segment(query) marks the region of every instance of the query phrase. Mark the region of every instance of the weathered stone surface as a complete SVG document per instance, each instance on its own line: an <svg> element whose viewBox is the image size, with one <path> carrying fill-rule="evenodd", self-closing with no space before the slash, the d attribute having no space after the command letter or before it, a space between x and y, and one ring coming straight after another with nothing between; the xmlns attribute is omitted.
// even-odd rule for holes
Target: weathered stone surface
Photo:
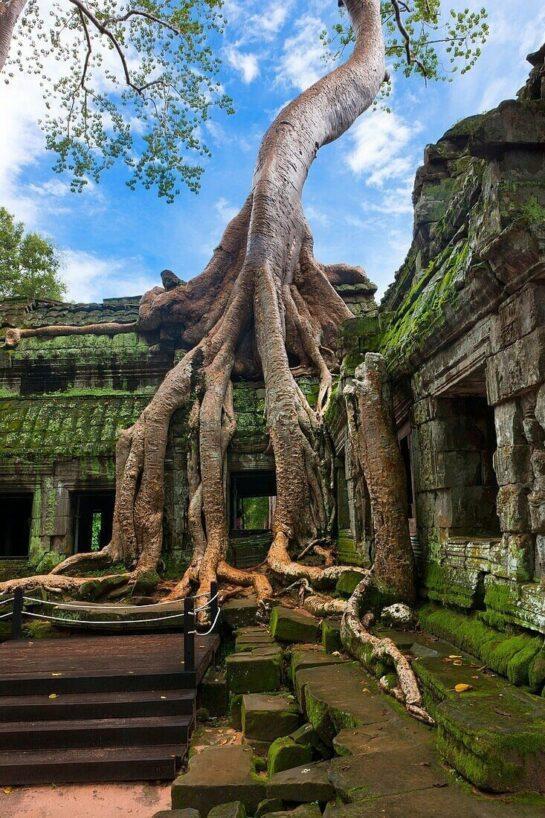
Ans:
<svg viewBox="0 0 545 818"><path fill-rule="evenodd" d="M270 818L321 818L322 812L317 804L304 804L291 810L285 811L281 811L270 813Z"/></svg>
<svg viewBox="0 0 545 818"><path fill-rule="evenodd" d="M387 625L402 628L409 628L415 625L415 616L413 610L407 605L399 603L396 603L383 609L380 616L382 622Z"/></svg>
<svg viewBox="0 0 545 818"><path fill-rule="evenodd" d="M208 814L208 818L246 818L246 809L244 803L237 801L232 802L219 805L212 808Z"/></svg>
<svg viewBox="0 0 545 818"><path fill-rule="evenodd" d="M251 815L265 794L264 780L255 773L250 749L238 746L210 747L190 759L188 771L177 778L172 785L172 806L178 809L191 807L200 811L204 817L215 806L236 801L241 801Z"/></svg>
<svg viewBox="0 0 545 818"><path fill-rule="evenodd" d="M313 758L313 751L310 743L305 744L299 743L291 736L284 736L276 739L269 747L267 759L267 770L269 777L278 772L310 763Z"/></svg>
<svg viewBox="0 0 545 818"><path fill-rule="evenodd" d="M266 627L257 627L246 627L238 628L236 632L235 645L235 650L238 652L252 650L257 647L266 647L272 645L274 641Z"/></svg>
<svg viewBox="0 0 545 818"><path fill-rule="evenodd" d="M529 526L527 492L523 484L511 484L500 486L497 497L497 510L502 531L510 533L523 533L527 531Z"/></svg>
<svg viewBox="0 0 545 818"><path fill-rule="evenodd" d="M338 578L336 585L336 592L346 598L350 597L359 583L361 582L362 578L361 572L351 571L347 571Z"/></svg>
<svg viewBox="0 0 545 818"><path fill-rule="evenodd" d="M328 778L329 762L318 762L283 771L274 775L269 779L266 787L267 797L273 798L277 797L289 802L304 803L315 801L326 802L335 797L335 790Z"/></svg>
<svg viewBox="0 0 545 818"><path fill-rule="evenodd" d="M201 815L199 811L191 808L183 809L166 810L160 811L154 814L153 818L201 818Z"/></svg>
<svg viewBox="0 0 545 818"><path fill-rule="evenodd" d="M257 600L254 596L241 599L232 598L226 601L222 606L222 619L225 624L234 629L251 626L255 624L258 608Z"/></svg>
<svg viewBox="0 0 545 818"><path fill-rule="evenodd" d="M352 757L348 760L343 758L334 759L330 762L329 779L334 786L338 797L345 802L355 802L371 796L390 795L399 794L445 786L448 780L446 775L438 763L434 763L431 748L419 746L416 753L414 746L386 752L382 751Z"/></svg>
<svg viewBox="0 0 545 818"><path fill-rule="evenodd" d="M323 818L383 818L452 818L538 818L545 810L545 803L539 799L532 799L535 803L516 802L512 803L502 799L471 795L459 788L450 786L412 791L398 795L372 796L353 804L340 805L328 804L323 814Z"/></svg>
<svg viewBox="0 0 545 818"><path fill-rule="evenodd" d="M322 645L326 653L333 653L337 651L342 651L343 648L340 633L340 619L336 618L325 619L322 623Z"/></svg>
<svg viewBox="0 0 545 818"><path fill-rule="evenodd" d="M277 640L290 643L299 643L314 642L318 641L320 635L318 619L281 606L276 606L272 611L270 621L270 627L271 635Z"/></svg>
<svg viewBox="0 0 545 818"><path fill-rule="evenodd" d="M298 670L312 667L341 664L347 661L346 657L334 655L325 652L321 646L317 645L302 645L291 649L290 671L290 676L294 685L296 682L296 675Z"/></svg>
<svg viewBox="0 0 545 818"><path fill-rule="evenodd" d="M255 818L262 818L262 816L268 815L272 812L282 811L283 804L282 800L278 798L273 798L271 799L267 798L260 802L256 810L255 814Z"/></svg>
<svg viewBox="0 0 545 818"><path fill-rule="evenodd" d="M229 706L229 692L227 684L227 679L225 670L217 670L211 667L205 675L199 687L199 705L205 708L211 716L226 716Z"/></svg>
<svg viewBox="0 0 545 818"><path fill-rule="evenodd" d="M257 648L250 652L232 654L226 658L226 667L228 687L231 693L248 693L274 691L280 687L282 671L282 650L277 646Z"/></svg>
<svg viewBox="0 0 545 818"><path fill-rule="evenodd" d="M308 720L316 730L320 738L326 745L331 746L335 735L342 729L348 727L357 727L386 722L396 718L385 697L375 695L373 683L355 662L346 664L310 668L299 670L296 675L298 696Z"/></svg>
<svg viewBox="0 0 545 818"><path fill-rule="evenodd" d="M291 695L287 694L270 695L256 693L243 695L242 704L242 728L245 737L270 743L281 736L286 736L296 729L300 721L300 714L294 699Z"/></svg>

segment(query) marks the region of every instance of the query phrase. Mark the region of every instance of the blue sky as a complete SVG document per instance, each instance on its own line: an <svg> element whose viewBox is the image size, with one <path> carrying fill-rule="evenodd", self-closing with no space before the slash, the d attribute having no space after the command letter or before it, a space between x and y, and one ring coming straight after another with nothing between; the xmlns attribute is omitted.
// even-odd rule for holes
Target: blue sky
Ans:
<svg viewBox="0 0 545 818"><path fill-rule="evenodd" d="M261 135L280 107L324 72L319 32L337 15L337 3L332 0L270 0L264 13L262 0L226 0L226 13L229 23L222 45L221 82L235 101L236 115L214 114L205 132L214 157L208 162L199 196L184 191L172 206L159 199L153 191L129 191L122 168L111 172L100 183L80 195L70 193L65 179L52 172L53 157L47 153L37 123L44 108L38 89L29 77L17 77L12 85L0 87L0 202L31 227L48 234L62 252L69 300L100 300L105 297L139 294L158 283L160 270L168 266L186 280L202 271L228 220L237 211L247 194ZM489 2L491 37L476 68L449 84L425 84L420 80L395 79L390 115L382 111L364 114L343 138L321 150L304 191L305 210L314 231L316 255L323 262L345 261L363 266L382 294L409 248L412 228L411 188L425 145L438 139L450 125L467 115L486 110L516 93L529 71L524 56L545 41L545 10L541 0L497 0ZM453 6L481 8L482 3L450 1Z"/></svg>

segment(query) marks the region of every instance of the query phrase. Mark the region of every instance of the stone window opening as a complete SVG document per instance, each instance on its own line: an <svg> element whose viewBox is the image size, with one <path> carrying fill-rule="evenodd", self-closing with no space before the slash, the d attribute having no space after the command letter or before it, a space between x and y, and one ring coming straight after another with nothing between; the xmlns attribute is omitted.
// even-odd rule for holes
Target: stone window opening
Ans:
<svg viewBox="0 0 545 818"><path fill-rule="evenodd" d="M29 547L32 515L33 493L28 493L0 495L0 559L27 559L29 555Z"/></svg>
<svg viewBox="0 0 545 818"><path fill-rule="evenodd" d="M72 499L74 553L83 553L99 550L109 543L112 535L113 514L115 498L115 491L73 492Z"/></svg>

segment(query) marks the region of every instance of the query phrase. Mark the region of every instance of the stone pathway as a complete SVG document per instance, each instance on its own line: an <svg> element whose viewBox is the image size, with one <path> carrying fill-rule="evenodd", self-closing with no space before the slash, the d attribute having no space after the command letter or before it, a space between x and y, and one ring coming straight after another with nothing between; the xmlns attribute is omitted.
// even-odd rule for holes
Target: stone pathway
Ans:
<svg viewBox="0 0 545 818"><path fill-rule="evenodd" d="M443 763L436 743L445 741L441 724L434 730L411 719L399 705L379 691L375 680L357 664L337 654L327 654L320 644L295 645L283 654L284 666L278 666L278 648L264 629L243 628L238 636L236 651L228 660L230 680L235 681L239 708L247 735L242 736L246 745L206 749L191 760L189 771L174 782L172 790L173 807L198 809L201 818L207 818L211 807L230 806L225 818L252 816L316 818L364 818L369 815L390 818L545 818L545 800L542 796L518 794L489 795L473 790L450 766ZM479 757L481 737L492 730L504 736L504 747L524 729L529 740L525 753L506 755L505 764L525 769L523 778L514 773L510 781L526 782L534 759L534 781L540 785L542 770L539 739L531 742L542 726L532 724L521 702L538 714L545 702L476 667L473 660L458 653L452 646L419 634L391 633L404 649L419 657L416 663L430 709L449 711L453 724L462 719L467 725L465 760L471 755ZM294 729L296 714L289 697L271 668L283 670L282 682L290 684L301 714L301 726ZM293 621L283 613L275 618L275 630L294 638ZM456 683L470 686L462 695L454 690ZM315 623L300 623L307 635ZM273 678L275 691L262 689ZM486 713L479 722L476 712Z"/></svg>

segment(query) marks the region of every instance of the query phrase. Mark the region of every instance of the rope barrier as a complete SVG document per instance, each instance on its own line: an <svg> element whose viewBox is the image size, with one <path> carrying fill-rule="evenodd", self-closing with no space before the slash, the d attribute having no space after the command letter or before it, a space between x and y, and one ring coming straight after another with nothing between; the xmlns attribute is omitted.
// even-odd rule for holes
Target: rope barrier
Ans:
<svg viewBox="0 0 545 818"><path fill-rule="evenodd" d="M219 593L217 591L216 593L212 598L208 600L208 602L201 606L194 608L195 613L205 609L216 599L219 597Z"/></svg>
<svg viewBox="0 0 545 818"><path fill-rule="evenodd" d="M0 614L0 619L4 619L12 616L12 612L8 612L8 613L1 615Z"/></svg>
<svg viewBox="0 0 545 818"><path fill-rule="evenodd" d="M199 636L205 636L210 634L215 628L220 615L220 611L219 608L213 623L207 631L203 632L196 630L197 629L187 632Z"/></svg>
<svg viewBox="0 0 545 818"><path fill-rule="evenodd" d="M171 605L178 601L183 604L183 599L153 603L146 605L117 605L114 603L105 604L93 603L94 610L115 608L117 610L124 610L136 608L140 609L144 609L161 605ZM82 603L58 602L30 597L24 596L24 600L32 603L57 607L60 606L71 609L78 610L82 609ZM220 595L217 592L206 604L195 609L196 611L204 609L214 600ZM194 599L202 598L208 594L200 594L200 595L187 598ZM0 604L4 604L4 601L0 601Z"/></svg>
<svg viewBox="0 0 545 818"><path fill-rule="evenodd" d="M53 617L24 610L22 615L46 620L60 622L64 624L71 622L79 624L106 625L127 624L132 624L151 623L169 620L179 618L184 616L183 612L169 616L147 619L121 620L99 620L95 621L86 619L74 620L58 617Z"/></svg>
<svg viewBox="0 0 545 818"><path fill-rule="evenodd" d="M10 603L13 602L14 598L15 597L11 597L11 598L0 600L0 605L2 606Z"/></svg>

